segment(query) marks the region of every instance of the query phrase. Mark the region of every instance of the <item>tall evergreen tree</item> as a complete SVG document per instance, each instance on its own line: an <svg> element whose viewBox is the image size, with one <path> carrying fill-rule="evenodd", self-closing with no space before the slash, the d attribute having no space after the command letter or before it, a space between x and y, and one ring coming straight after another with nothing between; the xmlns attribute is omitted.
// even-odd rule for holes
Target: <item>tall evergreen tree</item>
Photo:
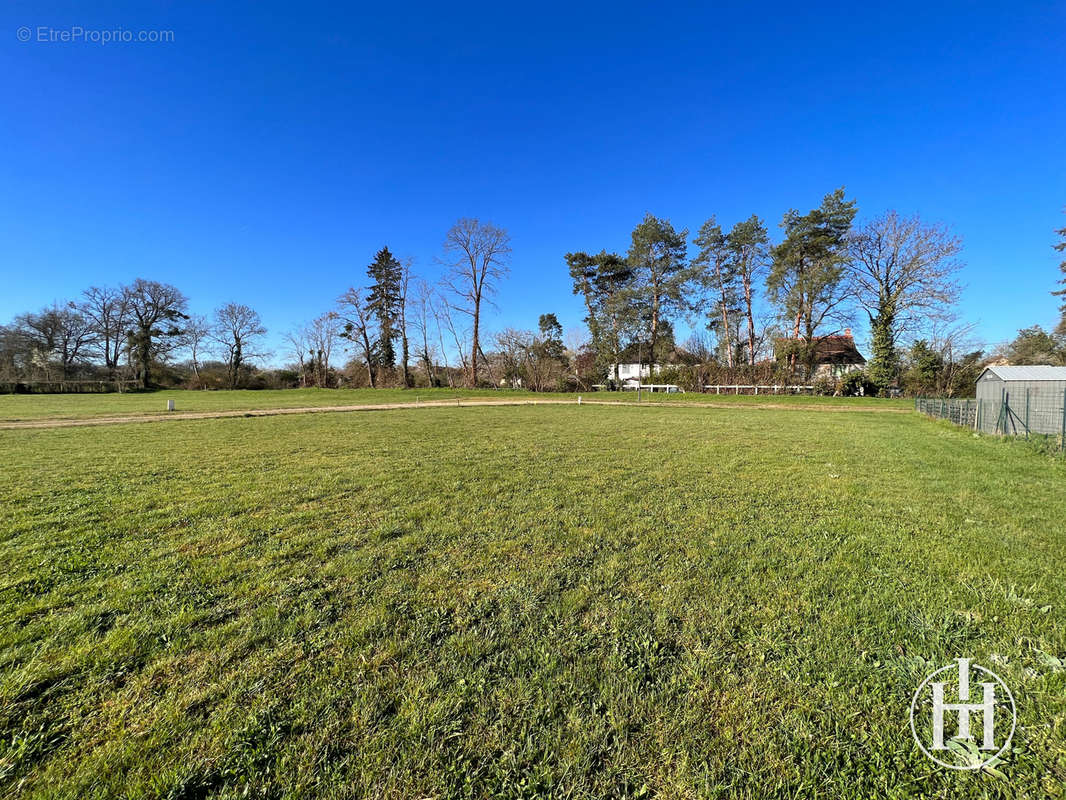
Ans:
<svg viewBox="0 0 1066 800"><path fill-rule="evenodd" d="M1059 282L1064 288L1052 292L1053 295L1066 298L1066 261L1065 257L1059 266L1063 276ZM1055 250L1061 253L1066 253L1066 227L1055 230L1055 233L1063 240L1053 245ZM1061 317L1056 330L1059 334L1066 335L1066 300L1065 298L1063 303L1060 307L1060 311Z"/></svg>
<svg viewBox="0 0 1066 800"><path fill-rule="evenodd" d="M737 280L726 236L713 216L702 225L694 242L700 249L693 263L698 283L711 294L711 330L717 330L721 354L730 368L734 367L734 331L737 322L732 317L739 312L738 303Z"/></svg>
<svg viewBox="0 0 1066 800"><path fill-rule="evenodd" d="M685 287L691 276L686 264L688 229L676 231L668 220L658 218L648 213L632 234L632 242L626 258L634 274L635 297L644 310L649 338L649 363L654 363L659 355L659 334L663 322L668 320L684 306Z"/></svg>
<svg viewBox="0 0 1066 800"><path fill-rule="evenodd" d="M379 331L377 353L378 366L388 369L394 368L396 362L395 341L399 337L398 320L403 292L403 266L393 255L386 246L376 253L374 261L367 267L367 274L372 281L365 299L365 305L368 312L377 322Z"/></svg>
<svg viewBox="0 0 1066 800"><path fill-rule="evenodd" d="M845 200L844 189L840 188L825 196L820 206L803 215L794 209L785 213L781 226L785 232L785 240L772 249L772 265L767 281L768 291L792 329L791 363L794 367L799 357L811 369L820 330L831 316L840 310L846 297L843 282L845 265L848 259L847 238L857 209L855 202Z"/></svg>
<svg viewBox="0 0 1066 800"><path fill-rule="evenodd" d="M736 223L726 238L726 246L730 254L730 268L739 283L740 303L747 327L747 356L749 365L754 365L757 353L756 331L754 310L756 287L761 281L765 270L768 256L769 238L767 230L762 220L753 214L748 220Z"/></svg>
<svg viewBox="0 0 1066 800"><path fill-rule="evenodd" d="M596 364L601 373L606 372L610 365L614 365L614 380L619 381L617 365L622 346L623 331L626 327L626 316L632 306L631 288L633 273L626 260L616 254L603 251L593 256L582 252L566 254L566 259L573 284L573 292L582 296L586 307L585 321L588 326L596 356Z"/></svg>
<svg viewBox="0 0 1066 800"><path fill-rule="evenodd" d="M539 339L546 357L556 360L562 360L565 350L563 342L563 329L555 313L540 314L538 321Z"/></svg>

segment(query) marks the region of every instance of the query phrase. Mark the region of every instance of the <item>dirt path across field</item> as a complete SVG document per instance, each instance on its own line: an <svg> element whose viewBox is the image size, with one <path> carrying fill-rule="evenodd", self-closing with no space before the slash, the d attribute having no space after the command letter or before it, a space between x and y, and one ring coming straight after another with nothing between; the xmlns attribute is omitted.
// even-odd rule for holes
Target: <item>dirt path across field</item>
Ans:
<svg viewBox="0 0 1066 800"><path fill-rule="evenodd" d="M170 421L246 417L258 417L297 414L326 413L425 408L488 406L557 405L577 405L574 399L499 400L470 398L462 400L310 407L222 411L182 412L85 418L44 419L0 422L0 429L40 429ZM804 404L762 403L744 404L713 402L658 403L653 402L582 400L585 405L690 408L802 410L807 411L884 413L911 413L909 409L862 406L843 406Z"/></svg>

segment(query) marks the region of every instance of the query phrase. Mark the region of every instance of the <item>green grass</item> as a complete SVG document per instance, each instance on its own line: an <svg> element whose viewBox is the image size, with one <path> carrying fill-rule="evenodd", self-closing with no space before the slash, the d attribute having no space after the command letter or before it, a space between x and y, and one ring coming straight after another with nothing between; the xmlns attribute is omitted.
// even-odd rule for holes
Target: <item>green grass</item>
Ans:
<svg viewBox="0 0 1066 800"><path fill-rule="evenodd" d="M312 389L209 391L175 390L157 390L145 392L84 394L0 395L0 421L48 419L72 419L111 416L128 416L165 413L168 399L175 400L176 411L198 412L235 411L259 409L344 406L410 402L468 397L504 398L510 396L527 396L531 393L498 390L432 389L411 390L393 389Z"/></svg>
<svg viewBox="0 0 1066 800"><path fill-rule="evenodd" d="M1061 797L1066 770L1066 649L1066 464L913 415L782 410L575 406L432 409L0 432L5 467L0 474L0 796L31 797L722 797ZM1017 699L1020 724L1000 777L939 769L918 752L906 725L910 697L926 674L960 655L995 664Z"/></svg>
<svg viewBox="0 0 1066 800"><path fill-rule="evenodd" d="M286 390L189 391L185 390L164 390L118 394L80 394L24 395L0 394L0 422L51 419L74 419L114 416L133 416L165 413L167 399L174 399L177 412L239 411L243 410L426 402L463 398L551 400L576 399L577 394L537 393L518 390L413 389L290 389ZM668 403L723 402L750 404L780 403L785 404L863 406L890 408L912 408L914 401L865 398L842 398L799 396L741 396L692 393L670 395L642 393L642 402ZM594 392L582 394L586 399L637 402L636 392Z"/></svg>

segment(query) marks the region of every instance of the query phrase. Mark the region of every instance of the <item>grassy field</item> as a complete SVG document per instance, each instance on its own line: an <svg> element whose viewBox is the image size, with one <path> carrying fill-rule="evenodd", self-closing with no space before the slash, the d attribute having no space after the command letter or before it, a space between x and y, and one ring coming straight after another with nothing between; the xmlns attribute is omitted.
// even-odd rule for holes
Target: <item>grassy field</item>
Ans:
<svg viewBox="0 0 1066 800"><path fill-rule="evenodd" d="M41 419L72 419L109 416L128 416L156 414L165 412L168 398L175 401L176 411L202 412L286 408L319 408L337 406L416 402L460 397L471 398L489 397L502 399L513 396L530 396L529 392L498 390L431 389L414 390L392 389L310 389L213 391L163 390L125 393L26 395L0 395L0 421L11 421Z"/></svg>
<svg viewBox="0 0 1066 800"><path fill-rule="evenodd" d="M737 408L571 406L408 409L378 413L223 419L77 429L0 431L4 468L0 473L0 797L347 797L1061 797L1066 776L1066 464L913 415ZM926 674L961 655L996 666L1016 697L1020 723L1000 776L943 770L922 756L910 738L907 706Z"/></svg>
<svg viewBox="0 0 1066 800"><path fill-rule="evenodd" d="M204 412L288 408L325 408L338 406L428 402L455 399L518 399L541 400L576 399L577 394L537 393L517 390L411 389L291 389L287 390L190 391L182 390L164 390L118 394L0 395L0 422L49 419L78 419L96 417L148 415L164 413L167 399L175 399L176 411ZM675 404L680 403L722 402L742 404L778 404L892 408L913 408L913 401L866 398L845 398L776 395L742 396L693 393L680 394L642 393L642 402ZM582 396L599 401L636 402L635 392L592 392Z"/></svg>

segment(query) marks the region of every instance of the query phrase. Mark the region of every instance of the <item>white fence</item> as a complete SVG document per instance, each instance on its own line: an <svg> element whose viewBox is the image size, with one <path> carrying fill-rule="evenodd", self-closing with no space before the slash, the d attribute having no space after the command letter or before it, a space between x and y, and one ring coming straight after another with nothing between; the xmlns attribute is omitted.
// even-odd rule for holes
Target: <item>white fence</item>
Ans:
<svg viewBox="0 0 1066 800"><path fill-rule="evenodd" d="M814 387L809 385L704 385L703 389L708 392L713 390L715 394L789 394L803 394L813 392Z"/></svg>

